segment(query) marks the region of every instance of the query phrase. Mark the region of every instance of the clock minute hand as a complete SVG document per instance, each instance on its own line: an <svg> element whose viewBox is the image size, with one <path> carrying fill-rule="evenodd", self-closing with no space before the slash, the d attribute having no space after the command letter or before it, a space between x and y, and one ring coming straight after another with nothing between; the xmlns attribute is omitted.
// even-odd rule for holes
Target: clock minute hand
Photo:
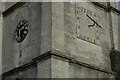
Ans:
<svg viewBox="0 0 120 80"><path fill-rule="evenodd" d="M20 32L21 30L19 28L19 38L20 36Z"/></svg>

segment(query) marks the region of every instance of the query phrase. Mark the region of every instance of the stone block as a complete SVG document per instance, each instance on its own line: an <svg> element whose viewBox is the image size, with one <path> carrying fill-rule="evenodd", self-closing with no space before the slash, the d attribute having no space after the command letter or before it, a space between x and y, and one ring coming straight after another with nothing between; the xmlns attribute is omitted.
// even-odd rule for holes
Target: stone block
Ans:
<svg viewBox="0 0 120 80"><path fill-rule="evenodd" d="M30 78L28 79L36 78L37 76L37 66L35 65L30 65L32 66L28 66L27 68L22 69L18 71L16 71L7 76L2 79L5 80L11 80L22 79L22 80L26 79Z"/></svg>
<svg viewBox="0 0 120 80"><path fill-rule="evenodd" d="M118 37L119 30L118 23L119 25L118 18L118 14L112 12L111 14L112 22L113 32L113 36L114 40L115 50L118 50L118 41L119 43L118 39L119 35Z"/></svg>
<svg viewBox="0 0 120 80"><path fill-rule="evenodd" d="M22 65L23 64L27 63L39 55L40 55L41 45L41 25L42 27L41 22L42 24L41 19L41 3L26 3L26 4L16 10L4 17L4 26L3 31L4 29L3 36L3 53L2 57L5 57L2 59L3 63L3 72L9 71L10 70L14 68ZM28 25L29 30L28 35L27 35L25 40L23 42L19 43L16 41L15 36L15 31L18 24L21 20L24 20L25 18L28 22L29 27ZM8 67L8 62L9 60L9 63L12 63L10 64L9 65Z"/></svg>
<svg viewBox="0 0 120 80"><path fill-rule="evenodd" d="M85 78L89 79L87 78L91 79L95 78L93 79L98 79L103 78L101 79L108 78L115 78L115 76L113 75L102 72L98 71L88 68L78 65L77 65L73 63L72 63L68 66L70 66L69 73L70 71L70 78Z"/></svg>
<svg viewBox="0 0 120 80"><path fill-rule="evenodd" d="M0 48L0 75L2 74L2 28L3 28L2 23L3 20L2 21L3 18L0 12L0 46L1 48ZM0 77L1 77L1 76Z"/></svg>
<svg viewBox="0 0 120 80"><path fill-rule="evenodd" d="M52 11L53 12L52 17L53 22L52 23L52 44L53 42L52 48L59 51L63 52L67 55L69 55L75 59L76 60L89 64L93 65L97 67L102 68L109 70L111 70L110 64L110 60L109 55L111 47L110 38L110 34L109 23L108 19L109 19L108 13L106 12L102 9L98 7L95 7L94 4L85 2L87 3L57 3L53 4ZM93 27L87 27L92 25L95 23L89 18L91 17L98 25L95 24ZM88 14L89 16L89 17L87 16ZM57 19L59 18L60 20ZM59 4L59 8L58 6ZM64 4L64 8L63 6Z"/></svg>
<svg viewBox="0 0 120 80"><path fill-rule="evenodd" d="M52 3L52 49L54 49L60 51L65 52L65 33L64 28L65 30L64 23L64 4L62 3Z"/></svg>
<svg viewBox="0 0 120 80"><path fill-rule="evenodd" d="M45 2L47 3L42 3L42 7L41 5L42 10L41 15L41 19L40 20L42 21L40 25L41 25L41 31L40 29L41 33L41 37L40 39L41 41L41 45L40 43L41 49L40 47L41 52L39 53L43 54L51 50L52 50L52 26L51 28L52 24L52 10L51 6L52 8L52 3L47 2L49 3Z"/></svg>
<svg viewBox="0 0 120 80"><path fill-rule="evenodd" d="M51 78L69 78L70 77L69 74L69 70L70 72L69 67L69 63L65 61L53 58L51 60Z"/></svg>
<svg viewBox="0 0 120 80"><path fill-rule="evenodd" d="M37 78L51 78L51 59L46 59L48 60L45 60L38 62L37 67Z"/></svg>

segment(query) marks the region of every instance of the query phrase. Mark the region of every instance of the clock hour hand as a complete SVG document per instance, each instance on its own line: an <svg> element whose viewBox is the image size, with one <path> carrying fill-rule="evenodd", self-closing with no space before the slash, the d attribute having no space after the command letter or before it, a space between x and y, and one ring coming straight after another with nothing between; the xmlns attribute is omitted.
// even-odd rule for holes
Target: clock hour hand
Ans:
<svg viewBox="0 0 120 80"><path fill-rule="evenodd" d="M19 28L19 32L18 37L20 37L20 32L21 30Z"/></svg>
<svg viewBox="0 0 120 80"><path fill-rule="evenodd" d="M20 41L21 39L21 34L20 36L21 32L19 28L18 33L18 35L17 40Z"/></svg>
<svg viewBox="0 0 120 80"><path fill-rule="evenodd" d="M20 29L19 29L18 33L19 31L18 37L21 37L21 32L24 28L23 27Z"/></svg>

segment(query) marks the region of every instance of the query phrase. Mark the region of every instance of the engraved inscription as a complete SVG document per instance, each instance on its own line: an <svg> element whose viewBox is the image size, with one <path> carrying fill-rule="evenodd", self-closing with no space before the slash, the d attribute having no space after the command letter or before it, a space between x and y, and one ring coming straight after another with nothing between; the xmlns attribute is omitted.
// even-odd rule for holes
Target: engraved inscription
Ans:
<svg viewBox="0 0 120 80"><path fill-rule="evenodd" d="M99 38L100 35L99 32L101 30L102 26L99 24L98 23L99 16L94 12L91 11L79 5L75 4L75 9L76 23L77 28L76 29L76 34L77 38L91 43L99 46L100 45Z"/></svg>

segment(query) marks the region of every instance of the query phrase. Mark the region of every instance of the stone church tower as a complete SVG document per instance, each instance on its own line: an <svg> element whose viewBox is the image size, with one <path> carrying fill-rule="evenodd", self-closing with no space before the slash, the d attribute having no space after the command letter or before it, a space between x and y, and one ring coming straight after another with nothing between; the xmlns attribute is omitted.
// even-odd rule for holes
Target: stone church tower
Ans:
<svg viewBox="0 0 120 80"><path fill-rule="evenodd" d="M118 16L120 15L120 11L116 7L115 3L103 2L105 3L95 2L62 2L58 3L52 2L54 3L48 2L34 2L36 3L30 2L8 2L0 4L3 8L0 11L0 16L1 14L0 21L0 53L2 60L0 60L2 67L0 71L2 71L2 78L3 80L7 78L12 78L16 80L19 78L116 78L120 77L120 65L119 61L120 55L119 50L120 52L119 45L119 38L118 33L119 35L118 20Z"/></svg>

